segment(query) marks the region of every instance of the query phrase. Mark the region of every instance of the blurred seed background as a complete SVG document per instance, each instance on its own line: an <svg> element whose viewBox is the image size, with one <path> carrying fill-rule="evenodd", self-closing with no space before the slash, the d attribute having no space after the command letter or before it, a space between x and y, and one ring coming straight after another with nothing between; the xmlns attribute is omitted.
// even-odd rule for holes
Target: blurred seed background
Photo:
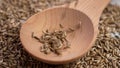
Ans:
<svg viewBox="0 0 120 68"><path fill-rule="evenodd" d="M109 4L101 16L101 18L99 24L99 30L100 32L93 47L92 48L86 55L79 59L75 61L68 64L60 65L51 65L38 61L30 56L24 49L20 41L19 35L19 31L21 27L21 24L25 22L28 18L34 14L52 6L64 4L66 2L70 1L70 2L74 0L0 0L0 68L120 68L120 7L117 7L119 6ZM119 4L120 2L120 0L112 0L112 4Z"/></svg>

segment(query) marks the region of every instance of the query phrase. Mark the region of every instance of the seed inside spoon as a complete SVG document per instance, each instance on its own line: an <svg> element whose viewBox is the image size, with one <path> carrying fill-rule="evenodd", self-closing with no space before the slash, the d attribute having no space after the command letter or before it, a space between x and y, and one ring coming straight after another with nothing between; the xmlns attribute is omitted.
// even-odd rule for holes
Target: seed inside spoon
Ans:
<svg viewBox="0 0 120 68"><path fill-rule="evenodd" d="M40 37L34 36L34 32L32 32L31 37L37 40L41 43L43 44L40 48L40 52L43 52L45 54L50 54L51 52L56 54L57 55L61 55L61 50L65 49L70 48L70 41L69 43L67 39L66 39L68 34L76 30L72 28L70 28L67 30L60 30L63 29L64 28L63 25L59 24L59 25L61 29L59 30L56 30L52 32L51 33L48 29L44 31L42 31L43 35Z"/></svg>

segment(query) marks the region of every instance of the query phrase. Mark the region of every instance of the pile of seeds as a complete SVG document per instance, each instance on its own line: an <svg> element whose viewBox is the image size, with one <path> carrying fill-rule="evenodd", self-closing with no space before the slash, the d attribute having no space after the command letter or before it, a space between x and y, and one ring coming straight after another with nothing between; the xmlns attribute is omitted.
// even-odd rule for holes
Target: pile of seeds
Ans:
<svg viewBox="0 0 120 68"><path fill-rule="evenodd" d="M59 31L49 32L47 29L44 33L43 31L43 34L40 38L36 36L33 35L33 33L32 33L32 37L39 41L39 42L43 44L40 49L40 51L46 54L48 54L52 52L58 55L61 55L61 50L68 48L69 48L70 45L67 39L66 38L67 36L66 31L58 30Z"/></svg>
<svg viewBox="0 0 120 68"><path fill-rule="evenodd" d="M28 18L35 13L42 10L43 9L50 7L51 4L55 5L63 2L65 0L48 0L48 2L45 1L47 0L0 0L0 68L120 68L120 29L120 7L111 5L108 5L108 6L104 11L101 17L99 26L99 30L100 32L97 38L93 48L84 56L81 58L71 63L63 65L51 65L38 61L30 56L23 48L20 41L19 35L19 31L22 23Z"/></svg>
<svg viewBox="0 0 120 68"><path fill-rule="evenodd" d="M60 28L59 30L54 30L56 31L51 32L47 29L46 31L42 31L43 33L44 34L40 37L35 36L34 33L35 32L32 32L31 37L35 39L39 42L43 44L40 48L40 51L44 53L45 54L50 54L52 52L58 55L59 55L63 54L61 52L66 49L69 48L70 48L70 44L66 38L69 33L71 33L80 28L81 24L82 23L78 24L72 27L73 28L69 27L68 29L64 30L63 27L64 29L63 25L59 24Z"/></svg>

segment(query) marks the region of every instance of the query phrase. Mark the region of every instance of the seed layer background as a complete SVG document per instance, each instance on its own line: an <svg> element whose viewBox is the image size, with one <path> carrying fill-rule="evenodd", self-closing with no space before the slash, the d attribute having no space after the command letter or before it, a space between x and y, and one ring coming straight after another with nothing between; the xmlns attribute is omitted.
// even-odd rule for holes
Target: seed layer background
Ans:
<svg viewBox="0 0 120 68"><path fill-rule="evenodd" d="M20 43L19 33L21 26L22 22L23 23L32 15L43 10L52 6L59 5L64 3L67 1L73 1L71 0L0 0L0 68L120 68L120 7L111 5L108 5L101 16L101 18L99 24L99 35L98 35L95 43L94 46L86 55L79 59L75 61L68 64L60 65L51 65L38 61L37 60L32 58L24 49L22 46L21 41Z"/></svg>

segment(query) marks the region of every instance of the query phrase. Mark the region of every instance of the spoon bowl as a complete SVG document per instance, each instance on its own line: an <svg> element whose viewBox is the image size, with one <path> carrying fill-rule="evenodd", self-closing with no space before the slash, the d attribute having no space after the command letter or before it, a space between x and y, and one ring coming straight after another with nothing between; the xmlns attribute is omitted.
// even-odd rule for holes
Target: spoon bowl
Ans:
<svg viewBox="0 0 120 68"><path fill-rule="evenodd" d="M77 10L69 8L59 7L61 8L56 8L48 9L43 12L40 12L34 15L27 20L26 23L23 24L21 30L20 35L22 43L27 52L28 52L33 56L37 58L38 60L42 60L43 62L57 64L65 63L77 59L85 53L87 48L88 48L91 41L93 39L94 31L93 25L91 21L88 17L88 16L81 12ZM52 31L60 29L59 24L61 24L64 28L62 29L67 29L71 27L79 26L80 27L73 32L72 32L67 35L67 38L71 45L70 48L67 49L62 51L62 55L58 56L56 54L52 53L51 53L47 55L41 52L40 53L40 48L42 45L42 44L31 37L32 32L34 32L35 35L39 37L44 33L41 32L47 30ZM64 11L66 12L64 16L66 17L62 20L61 21L61 17L63 16Z"/></svg>

